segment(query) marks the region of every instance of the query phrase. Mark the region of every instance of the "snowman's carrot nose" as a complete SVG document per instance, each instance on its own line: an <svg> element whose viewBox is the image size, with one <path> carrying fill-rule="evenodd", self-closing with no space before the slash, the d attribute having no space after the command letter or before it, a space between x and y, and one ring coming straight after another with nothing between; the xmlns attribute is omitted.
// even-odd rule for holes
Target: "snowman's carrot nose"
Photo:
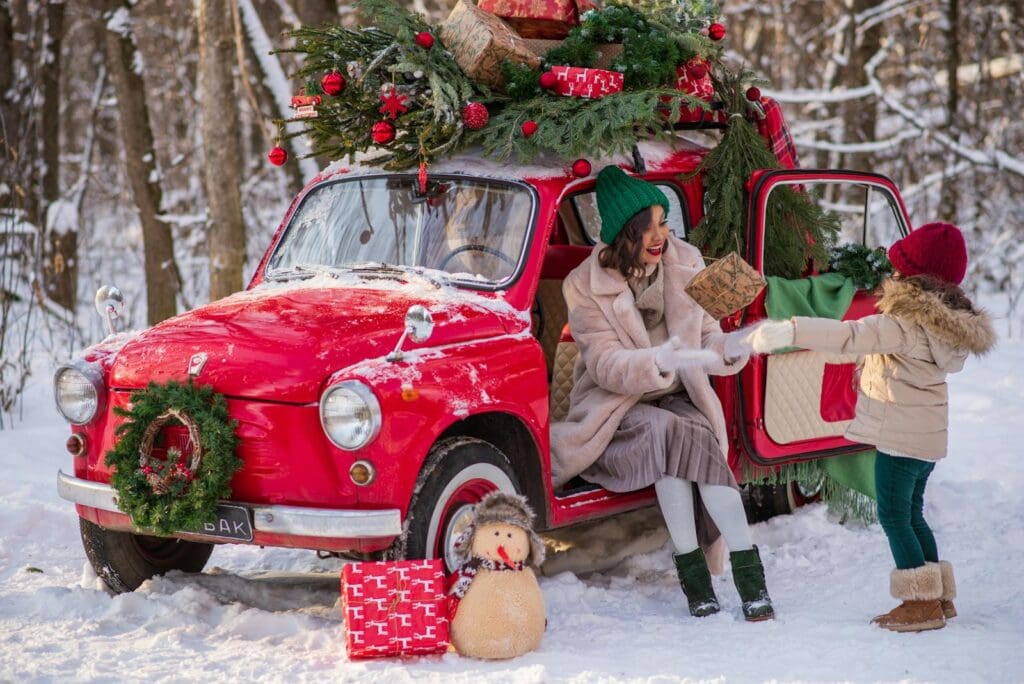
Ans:
<svg viewBox="0 0 1024 684"><path fill-rule="evenodd" d="M502 545L497 546L497 552L504 562L511 565L511 561L506 551Z"/></svg>

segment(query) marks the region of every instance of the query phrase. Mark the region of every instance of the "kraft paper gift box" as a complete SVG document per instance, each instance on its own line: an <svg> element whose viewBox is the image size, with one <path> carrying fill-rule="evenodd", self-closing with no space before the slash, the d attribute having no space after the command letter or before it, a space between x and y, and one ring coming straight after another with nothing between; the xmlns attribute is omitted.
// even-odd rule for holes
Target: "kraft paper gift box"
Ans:
<svg viewBox="0 0 1024 684"><path fill-rule="evenodd" d="M726 256L715 261L697 274L685 288L686 292L715 319L720 320L752 303L767 284L765 279L734 251Z"/></svg>
<svg viewBox="0 0 1024 684"><path fill-rule="evenodd" d="M446 653L449 641L447 602L443 561L439 560L352 563L344 566L342 572L342 596L346 633L346 649L350 659Z"/></svg>
<svg viewBox="0 0 1024 684"><path fill-rule="evenodd" d="M540 58L528 48L521 37L499 18L465 1L460 0L440 28L441 38L445 46L452 54L460 68L471 78L493 87L503 86L502 62L507 59L535 69L539 66Z"/></svg>

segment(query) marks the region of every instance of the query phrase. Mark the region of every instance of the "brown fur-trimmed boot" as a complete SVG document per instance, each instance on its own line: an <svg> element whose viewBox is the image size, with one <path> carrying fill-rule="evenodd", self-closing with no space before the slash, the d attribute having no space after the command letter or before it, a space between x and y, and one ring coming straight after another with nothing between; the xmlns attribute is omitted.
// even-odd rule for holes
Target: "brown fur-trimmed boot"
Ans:
<svg viewBox="0 0 1024 684"><path fill-rule="evenodd" d="M942 585L942 593L940 597L941 608L945 619L948 620L957 616L957 612L953 602L956 597L956 585L953 567L949 561L938 561L938 565L940 570Z"/></svg>
<svg viewBox="0 0 1024 684"><path fill-rule="evenodd" d="M929 563L923 566L904 570L896 569L891 572L890 590L893 597L902 600L901 604L886 614L875 617L872 622L883 628L899 632L917 632L941 628L945 626L945 622L940 601L942 593L942 579L938 564Z"/></svg>

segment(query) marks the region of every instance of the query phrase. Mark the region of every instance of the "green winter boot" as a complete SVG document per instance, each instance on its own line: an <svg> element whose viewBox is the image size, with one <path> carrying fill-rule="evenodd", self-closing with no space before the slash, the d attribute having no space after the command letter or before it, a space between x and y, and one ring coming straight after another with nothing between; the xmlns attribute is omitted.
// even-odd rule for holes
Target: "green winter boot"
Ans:
<svg viewBox="0 0 1024 684"><path fill-rule="evenodd" d="M742 602L742 608L744 616L747 621L760 621L774 618L773 607L766 586L763 566L759 556L758 548L755 546L748 550L743 550L730 553L730 560L733 572L733 579Z"/></svg>
<svg viewBox="0 0 1024 684"><path fill-rule="evenodd" d="M713 589L710 575L704 554L702 549L698 548L693 551L685 554L673 554L681 587L687 599L691 615L698 617L704 617L719 612L719 604Z"/></svg>

